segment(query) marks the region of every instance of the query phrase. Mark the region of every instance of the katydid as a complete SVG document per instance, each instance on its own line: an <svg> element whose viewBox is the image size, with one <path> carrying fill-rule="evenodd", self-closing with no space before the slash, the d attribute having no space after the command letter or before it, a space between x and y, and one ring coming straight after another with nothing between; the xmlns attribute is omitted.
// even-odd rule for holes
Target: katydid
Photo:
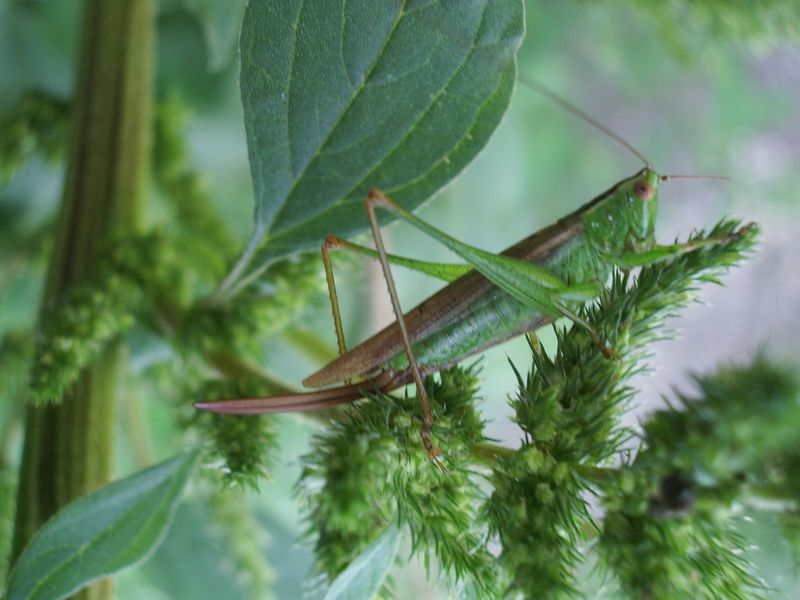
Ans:
<svg viewBox="0 0 800 600"><path fill-rule="evenodd" d="M252 414L321 409L354 400L372 392L387 392L413 382L422 406L423 420L421 435L428 454L434 459L440 453L431 440L432 416L422 378L518 335L529 333L564 316L586 330L603 353L613 360L613 351L579 314L581 305L597 298L614 268L629 269L667 260L704 245L726 242L728 238L659 246L654 238L658 187L663 180L688 176L663 176L652 169L642 155L629 144L547 90L545 93L628 147L648 165L632 176L622 180L572 213L496 255L458 241L397 205L379 190L371 190L365 204L377 252L330 235L323 245L322 250L340 356L303 381L306 387L338 386L310 392L271 397L203 402L194 405L200 409L227 414ZM379 258L397 321L350 350L346 349L330 255L330 250L347 249ZM464 265L429 263L386 254L376 216L377 208L388 211L439 241L468 263ZM400 307L389 263L400 264L449 281L448 285L404 315Z"/></svg>

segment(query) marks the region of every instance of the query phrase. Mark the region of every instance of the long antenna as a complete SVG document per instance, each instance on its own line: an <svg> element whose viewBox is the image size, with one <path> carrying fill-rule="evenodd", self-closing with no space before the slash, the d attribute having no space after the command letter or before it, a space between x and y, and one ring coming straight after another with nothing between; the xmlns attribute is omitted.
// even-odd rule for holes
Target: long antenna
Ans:
<svg viewBox="0 0 800 600"><path fill-rule="evenodd" d="M522 74L518 74L518 81L530 89L546 97L566 110L589 124L605 134L623 146L636 156L644 163L646 167L650 167L651 163L643 154L621 136L563 98L551 90L543 84L533 79Z"/></svg>
<svg viewBox="0 0 800 600"><path fill-rule="evenodd" d="M730 178L726 176L710 175L679 174L677 175L660 175L659 177L661 181L681 180L700 180L723 181L730 181Z"/></svg>

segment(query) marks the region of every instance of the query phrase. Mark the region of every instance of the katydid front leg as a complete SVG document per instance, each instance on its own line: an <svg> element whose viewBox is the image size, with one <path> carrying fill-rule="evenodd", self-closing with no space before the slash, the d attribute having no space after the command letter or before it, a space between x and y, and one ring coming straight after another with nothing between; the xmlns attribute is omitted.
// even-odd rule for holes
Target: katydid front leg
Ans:
<svg viewBox="0 0 800 600"><path fill-rule="evenodd" d="M610 259L614 265L622 269L630 269L654 264L675 258L700 248L729 242L744 236L754 224L750 224L743 227L733 234L717 238L712 238L660 246L640 252L625 252Z"/></svg>

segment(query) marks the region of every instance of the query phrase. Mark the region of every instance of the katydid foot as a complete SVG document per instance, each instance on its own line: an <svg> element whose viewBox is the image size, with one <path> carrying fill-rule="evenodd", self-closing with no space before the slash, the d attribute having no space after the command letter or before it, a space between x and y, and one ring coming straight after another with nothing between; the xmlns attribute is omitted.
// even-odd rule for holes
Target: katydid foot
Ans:
<svg viewBox="0 0 800 600"><path fill-rule="evenodd" d="M446 474L448 470L439 458L442 454L441 450L433 444L432 435L432 418L430 419L423 418L423 424L420 433L424 447L427 453L428 459L434 462L441 472Z"/></svg>

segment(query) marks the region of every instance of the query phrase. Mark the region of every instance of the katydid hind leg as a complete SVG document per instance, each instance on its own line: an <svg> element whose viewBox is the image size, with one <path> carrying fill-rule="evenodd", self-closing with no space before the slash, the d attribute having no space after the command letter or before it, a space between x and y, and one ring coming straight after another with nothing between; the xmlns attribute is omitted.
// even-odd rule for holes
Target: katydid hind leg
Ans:
<svg viewBox="0 0 800 600"><path fill-rule="evenodd" d="M331 255L333 251L343 250L378 260L378 253L370 248L356 244L347 240L330 234L323 243L321 249L322 259L325 271L328 294L332 312L339 354L340 356L348 352L344 334L343 324L335 279L333 263ZM450 282L467 273L471 269L470 265L447 263L436 263L387 254L388 261L431 276Z"/></svg>
<svg viewBox="0 0 800 600"><path fill-rule="evenodd" d="M393 309L400 331L410 370L415 384L423 415L421 433L423 444L429 456L443 471L444 467L438 458L442 452L433 444L432 435L433 417L424 384L413 350L388 260L375 211L377 206L386 207L387 200L381 191L371 189L365 201L365 205L372 233Z"/></svg>
<svg viewBox="0 0 800 600"><path fill-rule="evenodd" d="M581 286L570 286L560 277L550 269L539 264L505 255L492 253L461 242L410 213L379 192L375 192L378 205L441 243L457 254L490 281L522 304L555 317L560 314L550 299L554 292L574 292L581 297L586 296L586 290Z"/></svg>

